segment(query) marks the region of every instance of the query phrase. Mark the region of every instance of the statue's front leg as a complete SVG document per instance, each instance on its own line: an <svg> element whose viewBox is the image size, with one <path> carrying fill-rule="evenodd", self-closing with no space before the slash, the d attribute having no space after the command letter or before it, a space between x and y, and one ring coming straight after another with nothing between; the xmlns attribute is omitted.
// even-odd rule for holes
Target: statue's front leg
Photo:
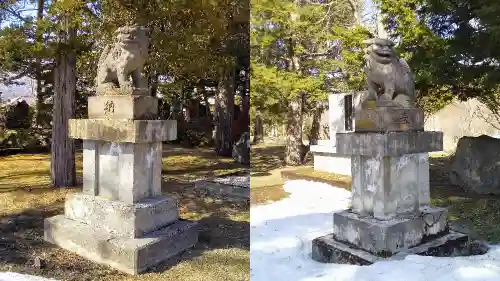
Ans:
<svg viewBox="0 0 500 281"><path fill-rule="evenodd" d="M395 91L395 85L393 81L386 81L384 84L384 93L378 98L381 100L393 100Z"/></svg>
<svg viewBox="0 0 500 281"><path fill-rule="evenodd" d="M132 76L134 87L141 89L146 89L147 87L147 82L146 78L142 75L142 73L140 69L137 69L132 72Z"/></svg>
<svg viewBox="0 0 500 281"><path fill-rule="evenodd" d="M122 71L121 71L117 73L117 77L119 85L121 89L127 89L125 90L131 89L131 85L132 86L129 80L128 74L126 72Z"/></svg>
<svg viewBox="0 0 500 281"><path fill-rule="evenodd" d="M368 79L367 78L368 96L366 99L368 101L376 101L378 97L377 95L377 91L378 85L376 84L372 81Z"/></svg>

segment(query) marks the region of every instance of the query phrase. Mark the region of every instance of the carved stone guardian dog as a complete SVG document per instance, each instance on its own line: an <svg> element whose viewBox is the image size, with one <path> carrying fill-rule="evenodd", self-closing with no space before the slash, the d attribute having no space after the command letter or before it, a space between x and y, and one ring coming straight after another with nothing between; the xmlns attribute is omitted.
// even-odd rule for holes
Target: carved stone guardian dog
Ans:
<svg viewBox="0 0 500 281"><path fill-rule="evenodd" d="M136 25L126 26L121 27L115 31L115 42L106 46L101 54L98 64L96 83L96 91L98 95L113 95L120 94L124 95L139 94L147 95L149 93L147 81L142 74L143 69L148 57L149 39L149 34L150 29ZM128 80L131 76L132 81Z"/></svg>
<svg viewBox="0 0 500 281"><path fill-rule="evenodd" d="M366 63L365 70L369 95L368 100L376 100L378 104L392 104L399 107L410 108L415 107L415 92L413 75L407 63L402 59L397 56L393 47L395 43L386 39L372 38L363 42L368 45L365 51L365 57ZM383 90L382 94L378 95L379 87Z"/></svg>

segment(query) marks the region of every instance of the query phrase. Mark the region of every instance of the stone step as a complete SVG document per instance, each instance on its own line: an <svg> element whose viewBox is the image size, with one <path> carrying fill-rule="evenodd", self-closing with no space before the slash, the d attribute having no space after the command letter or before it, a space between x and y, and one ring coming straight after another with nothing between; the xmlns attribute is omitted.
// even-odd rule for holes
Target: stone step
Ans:
<svg viewBox="0 0 500 281"><path fill-rule="evenodd" d="M166 196L159 196L144 199L134 204L127 204L119 201L109 200L96 196L81 193L67 194L65 205L65 217L80 223L84 223L92 228L94 232L108 234L114 237L138 238L149 232L159 229L176 221L179 219L179 212L177 206L177 202L174 198Z"/></svg>
<svg viewBox="0 0 500 281"><path fill-rule="evenodd" d="M92 261L102 264L110 266L116 269L129 274L138 274L143 272L155 265L169 259L186 250L194 246L198 240L198 223L184 220L180 220L164 228L146 234L140 238L115 238L92 231L92 226L66 218L62 215L45 219L44 237L45 241L58 245L58 246L82 256Z"/></svg>
<svg viewBox="0 0 500 281"><path fill-rule="evenodd" d="M312 259L322 263L332 263L362 265L369 265L379 261L396 260L401 260L410 255L420 255L429 256L450 257L476 255L487 253L487 247L483 247L480 251L472 247L469 238L466 234L455 232L450 232L447 234L426 242L415 247L403 250L394 255L385 257L376 255L367 251L360 249L336 240L333 234L330 234L314 239L312 243Z"/></svg>
<svg viewBox="0 0 500 281"><path fill-rule="evenodd" d="M350 211L344 211L334 214L333 219L333 234L338 241L348 243L368 252L374 253L395 253L405 248L413 247L419 244L428 237L439 235L444 233L448 230L447 225L447 210L442 208L427 208L421 214L404 217L398 217L385 221L359 215Z"/></svg>

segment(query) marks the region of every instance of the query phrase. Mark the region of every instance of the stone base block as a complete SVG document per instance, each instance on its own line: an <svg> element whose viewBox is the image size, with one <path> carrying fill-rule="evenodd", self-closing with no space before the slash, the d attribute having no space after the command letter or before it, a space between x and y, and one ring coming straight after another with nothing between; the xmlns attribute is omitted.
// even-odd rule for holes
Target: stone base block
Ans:
<svg viewBox="0 0 500 281"><path fill-rule="evenodd" d="M480 254L484 254L487 250L483 246L483 250L479 252L471 246L468 235L456 232L450 232L447 234L426 242L420 245L400 252L392 256L378 256L342 242L336 240L334 235L330 234L314 239L312 243L312 259L319 262L326 263L352 264L357 265L369 265L378 261L391 260L401 260L410 255L415 255L436 256L443 257L464 256Z"/></svg>
<svg viewBox="0 0 500 281"><path fill-rule="evenodd" d="M93 140L99 140L116 143L121 143L125 142L134 143L158 142L175 140L177 136L177 125L176 120L138 120L116 119L69 119L69 136L74 139Z"/></svg>
<svg viewBox="0 0 500 281"><path fill-rule="evenodd" d="M424 131L424 114L421 109L413 108L385 107L377 107L370 109L364 109L356 111L355 116L355 132L388 132L411 131Z"/></svg>
<svg viewBox="0 0 500 281"><path fill-rule="evenodd" d="M163 196L153 197L144 199L135 204L128 204L118 201L107 200L98 196L94 196L80 193L70 194L66 197L65 208L65 217L72 220L94 226L93 230L97 232L106 232L115 237L138 238L150 232L172 223L179 219L179 214L176 201L173 197Z"/></svg>
<svg viewBox="0 0 500 281"><path fill-rule="evenodd" d="M334 214L333 219L334 226L333 233L337 241L342 241L374 254L379 255L396 253L405 248L413 247L419 244L428 237L439 235L447 231L447 210L442 208L430 208L422 211L421 214L408 217L397 217L393 219L385 221L376 219L372 217L363 217L348 210Z"/></svg>
<svg viewBox="0 0 500 281"><path fill-rule="evenodd" d="M115 95L111 96L93 96L88 98L88 119L129 119L146 120L150 119L152 120L156 119L158 111L158 98L150 96L138 95Z"/></svg>
<svg viewBox="0 0 500 281"><path fill-rule="evenodd" d="M401 156L407 154L411 154L438 151L443 151L443 133L435 131L415 131L411 132L399 132L377 133L361 133L357 132L351 133L337 133L335 136L337 153L347 155L380 156Z"/></svg>
<svg viewBox="0 0 500 281"><path fill-rule="evenodd" d="M91 230L92 226L71 220L61 215L46 219L45 224L44 239L49 242L82 256L92 261L109 266L129 274L138 274L143 272L153 266L166 260L192 247L197 243L198 237L198 224L194 222L180 220L170 225L156 231L146 234L140 238L110 238L109 236L97 233Z"/></svg>

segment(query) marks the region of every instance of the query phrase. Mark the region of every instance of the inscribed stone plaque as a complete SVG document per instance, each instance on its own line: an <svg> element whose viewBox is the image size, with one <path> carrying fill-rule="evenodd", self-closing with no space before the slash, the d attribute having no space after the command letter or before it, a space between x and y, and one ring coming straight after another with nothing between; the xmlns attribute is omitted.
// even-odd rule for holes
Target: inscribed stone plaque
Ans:
<svg viewBox="0 0 500 281"><path fill-rule="evenodd" d="M355 132L387 132L410 131L424 131L424 118L423 111L419 109L414 109L391 107L377 107L375 108L367 108L357 111L355 115Z"/></svg>

